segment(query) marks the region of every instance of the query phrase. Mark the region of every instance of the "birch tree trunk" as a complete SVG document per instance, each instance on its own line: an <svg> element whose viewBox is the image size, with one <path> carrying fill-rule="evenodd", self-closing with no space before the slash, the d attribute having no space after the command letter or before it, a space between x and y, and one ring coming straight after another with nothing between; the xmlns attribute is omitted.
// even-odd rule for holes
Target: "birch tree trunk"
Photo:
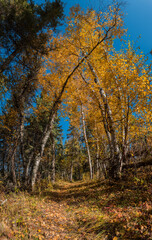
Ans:
<svg viewBox="0 0 152 240"><path fill-rule="evenodd" d="M99 164L99 149L100 151L99 144L99 140L97 137L96 142L96 149L97 147L96 152L96 171L97 179L99 179L99 173L100 169Z"/></svg>
<svg viewBox="0 0 152 240"><path fill-rule="evenodd" d="M90 179L93 179L93 174L92 163L90 151L86 132L85 118L84 114L83 105L81 105L81 112L82 118L83 130L85 141L86 146L87 150L88 158L90 173Z"/></svg>
<svg viewBox="0 0 152 240"><path fill-rule="evenodd" d="M51 133L54 121L55 115L55 113L53 113L48 124L49 125L47 125L42 138L40 147L40 151L36 154L35 161L33 168L32 176L31 181L32 192L33 191L34 191L35 184L38 170L39 166L40 163L43 155L46 144Z"/></svg>
<svg viewBox="0 0 152 240"><path fill-rule="evenodd" d="M96 140L96 176L98 180L99 178L99 174L100 168L99 164L100 152L99 140L98 131L96 120L95 121L95 130L96 138L95 136Z"/></svg>
<svg viewBox="0 0 152 240"><path fill-rule="evenodd" d="M99 86L99 91L101 98L103 102L104 108L104 116L102 113L104 120L104 122L105 132L108 133L107 137L110 142L111 156L111 160L109 163L109 177L114 178L115 178L119 177L121 166L121 161L122 157L117 143L115 129L114 127L112 113L107 99L106 94L103 88L101 87L99 79L92 65L88 62L88 65L94 78L94 82ZM110 133L110 138L109 136Z"/></svg>

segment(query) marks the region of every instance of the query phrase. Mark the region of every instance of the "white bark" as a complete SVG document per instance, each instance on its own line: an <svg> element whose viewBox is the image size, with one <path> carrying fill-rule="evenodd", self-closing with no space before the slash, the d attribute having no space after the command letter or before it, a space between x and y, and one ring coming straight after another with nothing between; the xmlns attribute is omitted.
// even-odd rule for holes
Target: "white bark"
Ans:
<svg viewBox="0 0 152 240"><path fill-rule="evenodd" d="M111 110L107 99L106 94L103 88L101 87L99 79L92 65L88 62L88 65L94 78L94 82L99 86L99 91L101 98L103 102L104 108L104 112L105 114L103 115L104 121L104 125L106 133L109 132L110 136L110 146L109 147L111 148L112 158L110 163L110 167L109 174L113 178L118 176L120 172L121 156L120 150L117 143L115 129L113 122L113 119ZM107 116L106 118L104 117ZM107 130L108 127L108 132ZM108 137L109 139L109 136L107 136Z"/></svg>
<svg viewBox="0 0 152 240"><path fill-rule="evenodd" d="M93 179L93 174L92 163L90 151L86 132L85 118L84 114L83 105L81 105L81 110L82 118L83 130L85 141L86 146L87 150L88 158L90 173L90 179Z"/></svg>
<svg viewBox="0 0 152 240"><path fill-rule="evenodd" d="M33 168L32 177L31 181L32 191L34 191L35 184L38 170L39 166L40 163L43 155L46 144L51 133L54 121L55 116L55 112L51 117L48 125L47 126L43 135L43 137L41 141L41 145L40 148L41 146L40 152L36 155L35 160L35 162Z"/></svg>
<svg viewBox="0 0 152 240"><path fill-rule="evenodd" d="M100 172L99 163L99 153L100 149L99 144L99 140L97 136L96 143L96 149L97 147L96 152L96 168L97 180L99 177L99 170Z"/></svg>

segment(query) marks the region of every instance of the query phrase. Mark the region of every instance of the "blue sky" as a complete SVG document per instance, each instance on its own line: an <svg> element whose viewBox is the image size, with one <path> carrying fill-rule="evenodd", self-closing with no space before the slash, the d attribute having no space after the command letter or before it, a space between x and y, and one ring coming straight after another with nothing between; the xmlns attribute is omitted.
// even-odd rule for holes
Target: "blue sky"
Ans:
<svg viewBox="0 0 152 240"><path fill-rule="evenodd" d="M138 41L137 45L139 45L144 53L147 54L151 51L152 47L152 0L123 0L127 3L124 9L125 11L125 26L128 30L128 35L129 39L135 42L136 42L139 36L141 36L141 37ZM90 8L91 7L94 9L98 10L103 4L107 4L111 0L62 0L65 4L65 15L67 16L69 13L70 8L75 5L78 4L84 9ZM42 3L46 1L44 0L35 0L35 2L40 3Z"/></svg>
<svg viewBox="0 0 152 240"><path fill-rule="evenodd" d="M144 53L147 54L151 51L152 47L152 0L126 0L126 4L124 9L125 11L125 26L128 30L128 35L129 39L135 42L138 40L137 45L139 45ZM93 0L95 1L87 0L63 0L66 5L65 10L65 14L67 15L69 14L69 10L73 5L78 4L83 8L86 9L87 7L91 7L97 9L99 9L101 5L102 6L103 2L109 2L106 0ZM138 37L141 36L140 40Z"/></svg>
<svg viewBox="0 0 152 240"><path fill-rule="evenodd" d="M125 24L128 29L128 35L130 35L130 39L136 41L136 40L140 34L141 36L141 37L139 41L139 45L140 45L142 51L146 54L147 54L151 51L152 47L152 0L128 0L128 3L126 7L126 11L125 16L126 14L125 20Z"/></svg>

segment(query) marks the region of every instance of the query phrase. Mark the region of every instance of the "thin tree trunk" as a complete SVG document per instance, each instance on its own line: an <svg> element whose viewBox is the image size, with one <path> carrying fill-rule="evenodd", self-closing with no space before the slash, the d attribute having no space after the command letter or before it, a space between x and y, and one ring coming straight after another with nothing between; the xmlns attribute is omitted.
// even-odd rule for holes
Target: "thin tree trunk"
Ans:
<svg viewBox="0 0 152 240"><path fill-rule="evenodd" d="M73 180L73 161L71 161L70 172L70 182L74 181Z"/></svg>
<svg viewBox="0 0 152 240"><path fill-rule="evenodd" d="M10 171L10 167L11 163L10 165L11 154L12 150L11 152L11 147L9 144L7 151L6 152L5 163L7 164L7 168L6 172L9 173Z"/></svg>
<svg viewBox="0 0 152 240"><path fill-rule="evenodd" d="M86 146L87 150L88 158L90 173L90 179L93 179L93 174L92 163L90 151L86 132L85 118L84 114L83 105L81 105L81 112L82 118L83 130L85 141Z"/></svg>
<svg viewBox="0 0 152 240"><path fill-rule="evenodd" d="M11 158L7 160L9 160L11 164L10 163L11 169L11 174L12 180L14 185L16 185L17 181L16 180L15 163L15 158L17 150L19 139L20 137L19 130L18 128L18 132L15 134L17 134L16 139L14 136L14 146L12 147L12 151L10 157Z"/></svg>
<svg viewBox="0 0 152 240"><path fill-rule="evenodd" d="M51 178L51 182L54 183L55 183L55 165L56 161L55 150L55 142L53 134L52 137L52 165Z"/></svg>
<svg viewBox="0 0 152 240"><path fill-rule="evenodd" d="M99 140L97 137L96 142L96 149L97 147L96 152L96 171L97 179L99 179L99 153L100 149L99 144Z"/></svg>
<svg viewBox="0 0 152 240"><path fill-rule="evenodd" d="M34 153L35 152L32 152L29 157L28 162L25 169L25 186L27 186L29 184L30 180L29 171L32 160Z"/></svg>
<svg viewBox="0 0 152 240"><path fill-rule="evenodd" d="M128 150L128 140L127 142L128 134L128 129L129 115L129 106L130 108L129 103L129 97L127 97L127 112L125 118L124 130L123 133L124 131L123 136L123 156L125 164L126 162L126 157Z"/></svg>
<svg viewBox="0 0 152 240"><path fill-rule="evenodd" d="M5 168L7 156L7 150L5 146L4 148L5 143L3 146L2 153L2 176L5 176Z"/></svg>
<svg viewBox="0 0 152 240"><path fill-rule="evenodd" d="M25 168L25 162L24 147L24 113L21 113L20 116L20 149L22 160L22 164L24 170Z"/></svg>
<svg viewBox="0 0 152 240"><path fill-rule="evenodd" d="M99 143L98 130L96 122L96 119L95 121L95 127L96 141L96 175L98 180L99 176L99 167L100 169L99 164L100 150Z"/></svg>
<svg viewBox="0 0 152 240"><path fill-rule="evenodd" d="M50 158L51 154L52 151L51 146L48 151L48 175L47 175L49 183L51 180L51 167L52 163L51 160L51 156Z"/></svg>
<svg viewBox="0 0 152 240"><path fill-rule="evenodd" d="M99 164L100 169L100 173L99 177L102 178L104 175L105 180L107 177L107 170L105 162L100 162L100 166Z"/></svg>
<svg viewBox="0 0 152 240"><path fill-rule="evenodd" d="M11 174L13 183L15 186L17 182L16 179L15 165L15 159L16 151L16 147L13 151L13 153L11 157Z"/></svg>

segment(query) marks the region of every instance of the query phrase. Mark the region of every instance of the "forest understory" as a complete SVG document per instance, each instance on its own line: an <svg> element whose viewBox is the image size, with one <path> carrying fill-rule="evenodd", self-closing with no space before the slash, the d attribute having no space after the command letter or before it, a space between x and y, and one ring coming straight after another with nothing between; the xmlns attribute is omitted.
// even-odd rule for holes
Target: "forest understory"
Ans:
<svg viewBox="0 0 152 240"><path fill-rule="evenodd" d="M6 193L7 190L1 185L1 189L0 198L2 203L0 207L0 213L1 217L0 224L0 240L13 239L11 240L27 239L42 240L40 239L53 240L58 239L62 240L67 239L88 240L101 239L106 240L137 239L148 240L152 239L152 180L151 167L147 167L139 170L134 175L129 169L125 176L120 181L98 180L73 182L73 183L59 181L53 185L49 184L44 187L44 182L42 188L37 186L35 193L22 192L16 189L15 192Z"/></svg>

